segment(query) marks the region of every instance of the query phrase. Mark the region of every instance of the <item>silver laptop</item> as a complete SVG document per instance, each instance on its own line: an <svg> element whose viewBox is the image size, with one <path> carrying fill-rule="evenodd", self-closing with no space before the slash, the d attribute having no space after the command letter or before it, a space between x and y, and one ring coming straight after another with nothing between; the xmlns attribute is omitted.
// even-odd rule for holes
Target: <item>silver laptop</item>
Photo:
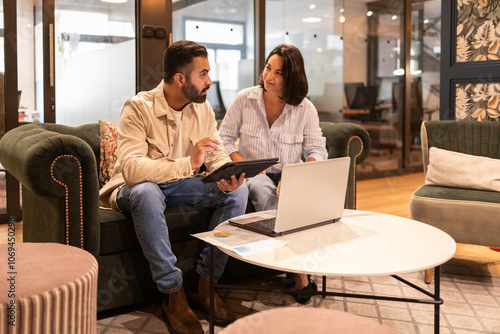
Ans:
<svg viewBox="0 0 500 334"><path fill-rule="evenodd" d="M274 237L315 227L340 220L343 214L347 187L350 163L350 156L320 161L285 165L282 171L281 185L277 208L275 217L270 218L257 215L249 217L241 216L230 219L229 223L235 226Z"/></svg>

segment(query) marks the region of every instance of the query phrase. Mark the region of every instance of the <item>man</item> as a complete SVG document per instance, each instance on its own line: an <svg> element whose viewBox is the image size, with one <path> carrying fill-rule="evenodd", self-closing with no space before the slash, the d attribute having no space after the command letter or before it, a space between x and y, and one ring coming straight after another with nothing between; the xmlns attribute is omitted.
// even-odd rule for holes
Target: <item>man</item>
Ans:
<svg viewBox="0 0 500 334"><path fill-rule="evenodd" d="M164 213L165 208L183 206L210 207L215 209L208 228L213 229L222 222L232 217L244 214L249 190L243 185L244 173L238 179L233 175L229 181L221 180L215 184L204 184L198 174L199 169L204 163L208 170L213 170L231 160L221 144L213 111L206 99L207 91L212 83L208 74L210 68L205 47L191 41L177 41L167 48L164 55L164 80L153 90L140 93L125 103L118 126L118 159L111 179L100 191L101 204L131 214L139 242L150 265L152 276L160 292L164 294L162 312L171 333L203 333L202 327L188 304L187 299L194 304L200 305L205 314L209 314L209 250L208 245L201 253L188 289L184 292L181 271L175 266L176 258L171 250L168 229L166 225ZM216 295L214 323L224 325L235 319L231 311ZM221 252L216 251L215 275L216 281L222 274L228 257Z"/></svg>

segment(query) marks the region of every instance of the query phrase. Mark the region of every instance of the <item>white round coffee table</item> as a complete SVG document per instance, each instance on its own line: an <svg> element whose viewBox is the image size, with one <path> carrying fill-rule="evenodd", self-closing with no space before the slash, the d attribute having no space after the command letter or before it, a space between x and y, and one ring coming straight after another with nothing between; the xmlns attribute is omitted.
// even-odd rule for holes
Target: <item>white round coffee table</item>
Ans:
<svg viewBox="0 0 500 334"><path fill-rule="evenodd" d="M339 222L274 238L288 243L283 247L247 256L241 256L233 252L220 248L231 256L243 261L268 268L284 271L331 276L367 276L396 275L414 272L438 266L452 258L456 250L456 243L448 234L430 225L401 217L365 211L345 210L343 218ZM228 233L242 237L246 235L255 236L254 232L246 231L223 222L215 231ZM259 215L263 212L248 214Z"/></svg>
<svg viewBox="0 0 500 334"><path fill-rule="evenodd" d="M343 218L338 222L274 238L274 240L286 242L284 246L244 256L222 247L219 236L224 235L229 238L253 241L262 238L254 233L230 225L226 222L219 225L214 231L196 236L217 247L232 257L255 265L286 272L292 272L326 276L373 276L390 275L429 296L431 299L394 298L385 296L369 296L374 299L432 304L435 306L435 332L439 332L439 307L442 302L439 289L440 279L439 266L452 258L456 250L456 243L448 234L430 225L409 219L385 214L355 210L345 210ZM397 276L403 274L424 270L435 267L435 290L433 294ZM323 291L319 294L338 296L346 296L346 294ZM367 298L368 296L348 294L349 297ZM248 215L261 215L263 212Z"/></svg>

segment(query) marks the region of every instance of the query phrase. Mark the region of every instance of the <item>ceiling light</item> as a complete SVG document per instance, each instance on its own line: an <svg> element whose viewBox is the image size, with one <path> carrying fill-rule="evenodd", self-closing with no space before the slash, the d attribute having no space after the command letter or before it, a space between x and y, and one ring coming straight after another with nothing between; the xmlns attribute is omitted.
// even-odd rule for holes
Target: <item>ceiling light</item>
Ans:
<svg viewBox="0 0 500 334"><path fill-rule="evenodd" d="M426 24L430 23L429 22L429 20L428 19L424 19L423 23Z"/></svg>
<svg viewBox="0 0 500 334"><path fill-rule="evenodd" d="M310 10L311 8L311 10L315 8L317 6L315 4L311 4L309 7Z"/></svg>
<svg viewBox="0 0 500 334"><path fill-rule="evenodd" d="M342 23L346 22L345 21L345 17L343 14L339 17L339 21Z"/></svg>
<svg viewBox="0 0 500 334"><path fill-rule="evenodd" d="M404 75L405 72L404 69L400 68L398 69L397 69L393 71L393 75L397 76L401 76Z"/></svg>
<svg viewBox="0 0 500 334"><path fill-rule="evenodd" d="M219 7L214 10L214 13L219 14L227 15L229 14L233 14L237 13L237 9L235 8L223 8Z"/></svg>
<svg viewBox="0 0 500 334"><path fill-rule="evenodd" d="M398 18L398 16L397 15L393 15L392 18L392 20L397 20Z"/></svg>
<svg viewBox="0 0 500 334"><path fill-rule="evenodd" d="M125 3L128 1L126 0L101 0L102 2L113 3Z"/></svg>
<svg viewBox="0 0 500 334"><path fill-rule="evenodd" d="M366 15L369 17L370 17L374 14L373 13L372 11L368 11Z"/></svg>
<svg viewBox="0 0 500 334"><path fill-rule="evenodd" d="M304 18L303 17L302 22L309 23L314 23L321 22L322 20L321 18L313 17L307 17L309 18Z"/></svg>

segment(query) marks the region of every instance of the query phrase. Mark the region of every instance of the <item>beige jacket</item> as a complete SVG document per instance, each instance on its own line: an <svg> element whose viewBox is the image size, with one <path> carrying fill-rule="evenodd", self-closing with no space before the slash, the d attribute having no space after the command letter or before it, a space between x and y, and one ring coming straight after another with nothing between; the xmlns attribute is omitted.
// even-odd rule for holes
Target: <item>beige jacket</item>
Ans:
<svg viewBox="0 0 500 334"><path fill-rule="evenodd" d="M131 186L147 181L162 184L197 175L198 170L191 170L190 157L197 142L206 137L212 138L222 142L217 131L217 125L214 114L209 102L188 104L183 110L182 125L182 152L184 157L175 160L168 157L176 132L176 123L164 95L162 81L157 87L150 91L140 93L126 102L123 108L118 127L118 156L111 180L99 191L100 205L117 210L116 197L119 189L125 184ZM205 163L207 170L213 170L231 160L222 144L213 156L208 154Z"/></svg>

